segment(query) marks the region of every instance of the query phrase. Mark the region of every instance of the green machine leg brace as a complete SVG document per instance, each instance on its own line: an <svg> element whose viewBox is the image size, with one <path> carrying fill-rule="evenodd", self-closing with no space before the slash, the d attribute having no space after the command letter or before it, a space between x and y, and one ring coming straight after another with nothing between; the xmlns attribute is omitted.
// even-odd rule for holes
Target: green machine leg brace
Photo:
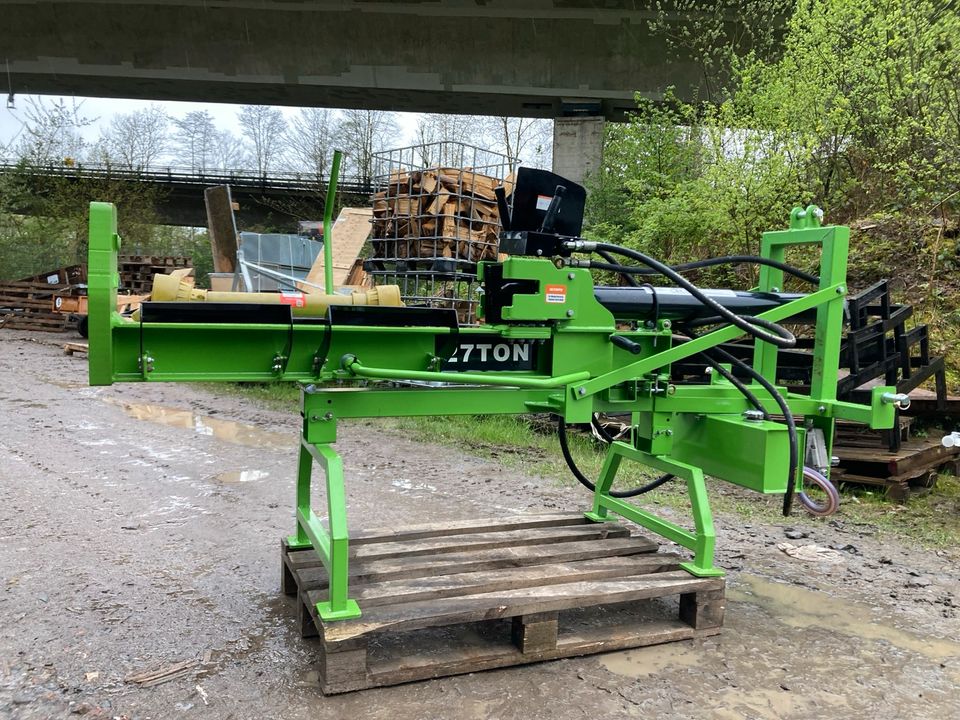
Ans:
<svg viewBox="0 0 960 720"><path fill-rule="evenodd" d="M704 476L702 469L669 458L650 455L622 442L610 443L596 486L592 511L585 513L588 519L599 522L610 520L609 510L664 537L694 552L694 560L679 565L697 577L722 576L724 572L713 566L715 535ZM691 503L695 532L691 532L648 511L609 494L617 472L624 458L632 460L685 480Z"/></svg>
<svg viewBox="0 0 960 720"><path fill-rule="evenodd" d="M342 459L332 446L336 429L335 420L321 417L317 422L306 414L299 448L296 499L296 534L287 538L289 549L314 549L327 571L329 579L329 600L317 604L317 612L323 620L339 620L359 617L361 613L356 601L348 597L349 557L349 538L347 526L346 503ZM325 529L311 506L312 477L314 461L322 468L325 481L329 530ZM317 441L318 436L331 441Z"/></svg>

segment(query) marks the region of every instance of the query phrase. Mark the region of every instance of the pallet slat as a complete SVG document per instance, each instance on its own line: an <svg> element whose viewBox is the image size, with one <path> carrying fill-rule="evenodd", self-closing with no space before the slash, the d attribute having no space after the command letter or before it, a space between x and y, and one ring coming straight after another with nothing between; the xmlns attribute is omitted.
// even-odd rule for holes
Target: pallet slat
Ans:
<svg viewBox="0 0 960 720"><path fill-rule="evenodd" d="M651 541L643 539L636 543L632 538L615 538L601 541L591 540L554 544L498 548L460 553L447 553L436 556L415 556L372 560L362 563L352 563L349 570L350 582L358 584L394 579L413 578L503 568L558 563L651 552ZM322 567L312 566L300 571L302 581L307 584L322 583L325 588L326 571Z"/></svg>
<svg viewBox="0 0 960 720"><path fill-rule="evenodd" d="M671 554L652 553L625 557L610 557L591 560L461 573L432 577L383 581L367 585L357 585L354 597L367 608L398 602L408 602L547 585L561 584L579 580L616 578L643 573L667 572L678 568L681 557ZM321 591L311 591L318 603L323 599Z"/></svg>
<svg viewBox="0 0 960 720"><path fill-rule="evenodd" d="M613 604L675 594L691 593L723 588L723 579L695 577L682 571L658 574L653 577L617 578L508 590L492 593L482 593L370 608L361 618L326 624L322 636L326 646L334 645L384 631L408 631L429 627L529 614L572 609L590 605Z"/></svg>

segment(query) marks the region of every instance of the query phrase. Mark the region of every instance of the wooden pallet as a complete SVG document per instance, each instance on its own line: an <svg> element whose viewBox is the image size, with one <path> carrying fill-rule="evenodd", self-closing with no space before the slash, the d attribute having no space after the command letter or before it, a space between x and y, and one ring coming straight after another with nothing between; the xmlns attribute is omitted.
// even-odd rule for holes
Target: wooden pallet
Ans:
<svg viewBox="0 0 960 720"><path fill-rule="evenodd" d="M359 619L325 622L316 615L316 603L326 600L327 574L313 550L291 550L282 543L282 590L297 597L300 628L304 637L318 637L321 690L330 694L581 655L696 638L719 633L724 614L724 578L696 578L679 568L680 556L657 552L659 545L617 523L590 523L579 514L552 514L414 526L399 530L375 530L351 535L350 591L364 613Z"/></svg>
<svg viewBox="0 0 960 720"><path fill-rule="evenodd" d="M839 458L839 466L830 475L835 482L848 482L882 487L889 498L902 503L908 499L912 488L931 488L935 482L938 470L948 470L956 472L960 454L960 448L944 448L938 438L914 438L903 442L899 450L893 453L885 448L834 444L832 453Z"/></svg>

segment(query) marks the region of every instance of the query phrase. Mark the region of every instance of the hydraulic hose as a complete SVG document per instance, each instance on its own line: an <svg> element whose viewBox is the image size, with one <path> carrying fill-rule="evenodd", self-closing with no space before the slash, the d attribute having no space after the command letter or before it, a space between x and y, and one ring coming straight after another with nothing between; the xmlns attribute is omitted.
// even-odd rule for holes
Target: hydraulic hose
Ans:
<svg viewBox="0 0 960 720"><path fill-rule="evenodd" d="M793 348L796 344L796 339L794 335L778 324L750 316L742 316L735 314L713 299L706 295L670 267L640 252L607 243L596 243L595 249L618 254L640 262L660 273L688 292L704 305L744 332L762 341L770 343L780 348ZM602 268L600 263L591 263L591 267L630 272L631 268L624 266L613 266Z"/></svg>
<svg viewBox="0 0 960 720"><path fill-rule="evenodd" d="M840 497L837 488L822 474L813 468L804 466L803 473L805 484L817 486L824 492L826 496L823 502L817 502L804 492L798 493L798 498L806 510L815 516L822 517L831 515L839 509Z"/></svg>
<svg viewBox="0 0 960 720"><path fill-rule="evenodd" d="M562 417L558 417L557 426L558 439L563 457L572 474L582 485L592 492L596 491L596 486L581 472L572 456L569 446L565 422ZM649 492L672 480L675 476L671 474L665 474L642 486L622 491L609 490L609 496L616 498L628 498L638 496Z"/></svg>
<svg viewBox="0 0 960 720"><path fill-rule="evenodd" d="M626 281L629 286L638 287L642 284L635 279L631 273L619 272L620 276ZM610 254L605 251L598 251L597 253L603 260L612 265L617 265L615 258Z"/></svg>
<svg viewBox="0 0 960 720"><path fill-rule="evenodd" d="M768 266L777 269L811 284L819 285L820 278L783 262L760 256L746 255L734 255L709 258L676 265L666 266L677 272L685 272L691 270L720 265L731 264L755 264ZM651 275L662 274L658 270L648 267L635 267L629 273L624 269L616 271L630 275ZM607 250L601 251L598 248L597 252L607 263L616 264L615 260L611 259Z"/></svg>

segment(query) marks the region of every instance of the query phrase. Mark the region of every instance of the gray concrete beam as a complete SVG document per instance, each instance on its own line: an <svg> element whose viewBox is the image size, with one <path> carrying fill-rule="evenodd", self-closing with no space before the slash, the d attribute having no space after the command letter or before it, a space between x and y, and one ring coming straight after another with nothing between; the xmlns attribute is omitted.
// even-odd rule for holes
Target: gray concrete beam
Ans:
<svg viewBox="0 0 960 720"><path fill-rule="evenodd" d="M348 107L435 112L551 117L561 115L561 98L573 96L596 100L604 117L618 119L633 106L634 92L657 100L669 85L690 96L702 80L697 64L670 57L663 39L647 28L651 13L635 2L594 3L589 0L517 0L406 2L271 0L180 0L168 1L102 0L98 2L4 2L0 41L15 92L310 106Z"/></svg>

